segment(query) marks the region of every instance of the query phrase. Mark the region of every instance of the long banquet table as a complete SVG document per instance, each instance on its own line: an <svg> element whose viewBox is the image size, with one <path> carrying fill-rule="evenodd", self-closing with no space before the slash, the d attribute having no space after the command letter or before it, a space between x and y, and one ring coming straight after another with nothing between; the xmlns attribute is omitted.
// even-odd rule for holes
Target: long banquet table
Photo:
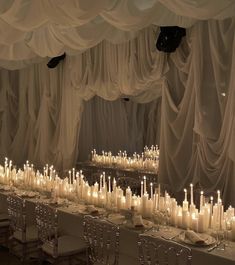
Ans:
<svg viewBox="0 0 235 265"><path fill-rule="evenodd" d="M70 235L74 235L82 237L83 233L83 219L85 212L81 213L79 210L80 204L73 202L67 202L57 207L58 211L59 221L59 229L61 233L65 233ZM192 247L192 265L206 265L210 264L217 265L235 265L235 242L229 242L229 246L225 248L224 251L216 249L209 253L208 250L207 252L208 247ZM138 237L139 233L145 231L141 231L127 228L123 225L120 225L120 246L119 251L120 255L119 260L119 264L122 265L130 264L135 265L139 264L138 257L138 245L137 247ZM36 202L43 202L47 203L51 200L40 195L40 197L30 198L25 198L26 201L27 217L26 219L28 224L35 224L35 208ZM0 191L0 212L7 212L7 196L12 192L8 191ZM170 232L149 230L144 232L154 237L156 237L160 240L164 240L165 243L166 241L160 236L167 232L168 236ZM171 228L172 233L176 233L179 231L175 228ZM104 213L105 210L100 208L100 212ZM172 244L172 241L167 241L168 245ZM103 218L101 214L100 218Z"/></svg>
<svg viewBox="0 0 235 265"><path fill-rule="evenodd" d="M104 165L100 165L90 162L80 162L82 163L77 163L76 168L79 170L83 170L85 174L85 175L89 176L91 174L96 173L100 173L105 172L106 174L116 178L125 177L130 177L140 181L144 178L142 177L145 176L148 182L157 182L158 180L158 176L157 172L153 172L145 170L140 170L124 168L121 168L113 166Z"/></svg>

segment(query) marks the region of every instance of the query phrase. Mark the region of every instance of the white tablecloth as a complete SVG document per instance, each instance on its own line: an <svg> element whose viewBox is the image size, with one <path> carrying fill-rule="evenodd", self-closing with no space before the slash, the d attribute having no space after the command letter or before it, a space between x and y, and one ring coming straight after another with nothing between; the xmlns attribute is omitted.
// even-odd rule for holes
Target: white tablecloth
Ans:
<svg viewBox="0 0 235 265"><path fill-rule="evenodd" d="M192 265L235 265L235 242L230 242L228 247L224 251L215 249L211 252L207 252L208 247L192 247ZM119 251L120 255L119 262L120 265L135 265L139 264L138 259L138 246L137 244L139 231L129 229L123 226L120 226L120 247ZM59 224L59 228L62 233L64 233L81 237L83 236L83 214L76 213L72 213L70 207L58 207ZM35 222L35 216L34 209L36 201L42 199L31 198L26 200L27 213L27 222L31 224ZM0 192L0 212L7 212L7 192ZM160 232L155 232L153 236L160 236Z"/></svg>

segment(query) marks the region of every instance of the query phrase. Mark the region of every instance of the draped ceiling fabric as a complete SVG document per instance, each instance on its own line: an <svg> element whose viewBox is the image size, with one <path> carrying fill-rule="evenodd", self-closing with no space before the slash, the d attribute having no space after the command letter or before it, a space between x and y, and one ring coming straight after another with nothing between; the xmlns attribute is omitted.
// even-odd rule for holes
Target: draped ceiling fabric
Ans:
<svg viewBox="0 0 235 265"><path fill-rule="evenodd" d="M235 182L235 124L234 119L235 101L235 38L235 0L229 0L98 0L1 0L0 6L0 75L0 161L7 155L20 165L27 159L39 166L49 163L54 164L57 169L67 169L75 164L79 148L79 135L84 102L97 95L107 100L115 100L125 94L137 102L146 103L161 97L161 129L160 146L161 150L159 180L163 183L170 184L177 192L191 182L198 183L206 190L222 189L225 201L235 204L235 196L231 193ZM169 55L158 52L155 48L156 37L159 31L158 26L177 25L187 28L187 34L181 45L174 54ZM61 55L65 51L67 55L66 60L56 68L49 70L46 66L47 58Z"/></svg>

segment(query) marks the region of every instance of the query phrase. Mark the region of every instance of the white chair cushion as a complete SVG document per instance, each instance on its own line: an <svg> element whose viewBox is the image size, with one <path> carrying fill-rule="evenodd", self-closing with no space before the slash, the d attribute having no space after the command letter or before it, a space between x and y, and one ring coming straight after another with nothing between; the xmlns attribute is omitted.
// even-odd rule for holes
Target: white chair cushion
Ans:
<svg viewBox="0 0 235 265"><path fill-rule="evenodd" d="M65 235L58 238L58 256L67 256L71 255L85 251L87 247L85 242L81 239L77 237ZM52 246L47 243L44 243L42 246L42 250L46 253L52 256L53 256L53 250Z"/></svg>
<svg viewBox="0 0 235 265"><path fill-rule="evenodd" d="M28 242L37 241L38 239L38 231L36 226L34 225L30 225L32 226L27 226L26 229L26 241L24 242ZM22 231L15 231L13 235L14 238L22 242L23 242L23 236Z"/></svg>

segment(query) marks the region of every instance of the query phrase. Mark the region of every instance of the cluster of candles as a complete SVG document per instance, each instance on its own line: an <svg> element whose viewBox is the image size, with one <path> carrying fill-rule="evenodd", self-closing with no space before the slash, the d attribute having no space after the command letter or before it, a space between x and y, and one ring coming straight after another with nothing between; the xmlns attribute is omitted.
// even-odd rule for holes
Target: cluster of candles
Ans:
<svg viewBox="0 0 235 265"><path fill-rule="evenodd" d="M205 197L202 190L200 197L200 207L198 210L194 204L193 191L193 184L190 184L190 203L188 200L188 194L186 189L184 189L185 197L182 206L178 204L175 198L173 198L165 191L162 197L160 184L155 189L151 182L149 192L147 190L147 182L145 176L140 184L141 190L140 195L133 194L131 188L127 187L125 191L118 186L115 178L107 177L104 172L100 176L99 183L97 182L93 185L89 185L81 171L77 172L73 169L69 173L68 177L63 179L59 178L52 166L46 165L42 174L34 169L33 165L30 165L28 160L24 166L24 170L12 168L12 162L6 159L5 166L0 166L0 183L4 184L41 192L51 192L52 199L65 198L77 201L81 201L101 207L112 209L116 208L117 210L134 208L138 212L145 218L150 218L156 216L160 212L167 213L171 225L185 229L189 228L197 232L205 232L209 229L218 230L223 230L227 229L231 230L231 239L235 240L235 215L234 208L230 206L225 212L220 195L220 191L217 191L217 201L215 204L211 196L210 202L205 202Z"/></svg>
<svg viewBox="0 0 235 265"><path fill-rule="evenodd" d="M147 146L144 147L144 157L153 158L159 158L160 152L158 145L154 146L153 144L150 148Z"/></svg>
<svg viewBox="0 0 235 265"><path fill-rule="evenodd" d="M108 152L102 151L102 154L97 154L96 150L95 149L91 151L91 157L92 162L98 165L114 166L120 168L127 169L140 170L146 170L150 172L156 172L158 171L159 163L159 156L153 157L145 157L143 152L141 155L134 153L132 157L128 157L126 151L123 152L121 151L118 152L117 156L113 156L111 151Z"/></svg>

